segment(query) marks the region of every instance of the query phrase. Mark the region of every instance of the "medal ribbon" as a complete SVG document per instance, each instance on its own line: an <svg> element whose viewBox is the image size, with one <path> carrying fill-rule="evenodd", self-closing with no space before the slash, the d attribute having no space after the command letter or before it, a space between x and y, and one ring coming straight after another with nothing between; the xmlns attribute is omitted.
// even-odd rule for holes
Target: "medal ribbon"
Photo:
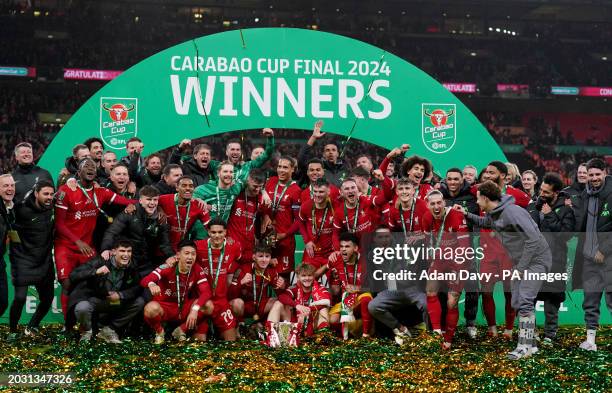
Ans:
<svg viewBox="0 0 612 393"><path fill-rule="evenodd" d="M346 200L344 203L344 214L346 221L347 230L352 233L355 233L357 230L357 223L359 212L360 201L358 198L357 202L357 206L356 204L353 226L352 230L351 227L350 229L349 222L348 209L346 204Z"/></svg>
<svg viewBox="0 0 612 393"><path fill-rule="evenodd" d="M179 211L178 198L178 194L175 194L174 200L177 222L178 220L178 229L181 234L181 239L183 238L186 233L188 224L190 211L191 203L192 202L188 201L186 209L186 215L183 228L181 225L181 219Z"/></svg>
<svg viewBox="0 0 612 393"><path fill-rule="evenodd" d="M215 291L217 286L221 268L225 252L226 240L224 240L223 244L218 261L217 265L217 269L212 287L213 296L215 295ZM211 278L213 275L213 271L212 252L212 248L210 238L208 244L208 259Z"/></svg>

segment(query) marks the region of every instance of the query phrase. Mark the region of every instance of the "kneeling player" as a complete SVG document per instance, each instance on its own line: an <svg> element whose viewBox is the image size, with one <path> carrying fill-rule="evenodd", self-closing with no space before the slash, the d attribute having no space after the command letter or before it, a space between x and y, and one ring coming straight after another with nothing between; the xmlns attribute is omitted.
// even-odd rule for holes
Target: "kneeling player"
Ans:
<svg viewBox="0 0 612 393"><path fill-rule="evenodd" d="M361 317L362 321L362 337L369 337L372 329L372 318L368 310L368 306L372 298L371 293L362 291L361 287L364 278L363 269L358 250L358 239L354 233L346 232L340 235L340 251L336 253L335 258L331 256L328 264L319 270L329 269L333 278L331 285L332 294L341 293L341 302L334 305L330 311L330 324L342 323L342 329L343 337L347 340L349 329L349 322L354 322L356 317Z"/></svg>
<svg viewBox="0 0 612 393"><path fill-rule="evenodd" d="M177 258L178 262L176 267L164 264L142 279L141 285L150 290L154 300L147 303L144 309L144 318L147 323L156 333L154 344L162 344L165 340L165 332L161 322L177 322L181 324L172 333L173 337L180 341L185 341L187 332L195 330L194 339L201 341L206 341L207 326L206 317L212 314L213 307L210 287L204 272L201 267L195 264L196 258L196 246L194 242L189 240L182 240L177 247Z"/></svg>
<svg viewBox="0 0 612 393"><path fill-rule="evenodd" d="M235 341L237 337L237 325L228 300L228 289L232 282L234 273L238 267L241 256L241 249L240 244L227 237L226 224L221 217L216 217L210 221L207 227L209 238L195 242L197 248L198 262L203 269L211 286L212 294L212 301L214 308L211 319L214 327L219 333L222 339L226 341Z"/></svg>
<svg viewBox="0 0 612 393"><path fill-rule="evenodd" d="M283 288L285 283L283 278L279 276L275 268L270 265L272 251L270 247L263 245L256 245L253 250L253 264L243 264L239 273L235 275L229 290L230 305L233 313L239 320L248 317L252 317L255 322L266 318L277 298L271 296L271 290L276 291Z"/></svg>
<svg viewBox="0 0 612 393"><path fill-rule="evenodd" d="M304 329L306 337L314 334L315 330L321 330L329 327L329 308L331 300L329 292L317 283L314 278L315 268L309 264L301 264L296 270L297 280L297 284L279 294L279 300L275 302L268 316L268 322L278 322L282 319L286 321L298 322Z"/></svg>

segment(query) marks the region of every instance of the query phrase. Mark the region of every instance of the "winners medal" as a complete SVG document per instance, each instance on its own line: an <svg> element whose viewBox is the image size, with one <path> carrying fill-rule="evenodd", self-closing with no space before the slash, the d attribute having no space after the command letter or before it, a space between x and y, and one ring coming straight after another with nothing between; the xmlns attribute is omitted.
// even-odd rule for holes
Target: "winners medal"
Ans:
<svg viewBox="0 0 612 393"><path fill-rule="evenodd" d="M259 321L260 318L258 314L256 314L258 313L254 314L253 319L255 322Z"/></svg>
<svg viewBox="0 0 612 393"><path fill-rule="evenodd" d="M113 217L109 216L107 216L107 220L109 224L112 224L113 222Z"/></svg>
<svg viewBox="0 0 612 393"><path fill-rule="evenodd" d="M264 235L263 242L266 246L273 248L276 246L277 240L277 233L273 226L272 225L267 228L267 229Z"/></svg>

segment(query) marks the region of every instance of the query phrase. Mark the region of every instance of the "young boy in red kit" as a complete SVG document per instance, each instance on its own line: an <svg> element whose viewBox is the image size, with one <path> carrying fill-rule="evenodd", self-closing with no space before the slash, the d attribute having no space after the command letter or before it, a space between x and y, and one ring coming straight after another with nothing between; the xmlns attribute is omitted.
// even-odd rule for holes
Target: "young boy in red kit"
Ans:
<svg viewBox="0 0 612 393"><path fill-rule="evenodd" d="M214 308L212 315L213 326L220 334L224 341L235 341L237 337L236 327L237 323L230 306L228 298L228 290L232 282L234 273L239 265L241 257L241 248L239 244L226 236L228 226L221 216L211 219L207 227L209 238L195 241L198 257L197 262L202 268L208 279L212 293L212 301Z"/></svg>
<svg viewBox="0 0 612 393"><path fill-rule="evenodd" d="M266 319L268 314L272 308L273 304L277 301L277 297L273 297L270 293L280 290L285 286L285 282L283 278L279 276L275 268L270 265L272 252L270 247L258 243L253 250L253 262L249 264L244 263L235 275L229 290L230 305L233 313L236 318L241 319L251 317L256 322Z"/></svg>
<svg viewBox="0 0 612 393"><path fill-rule="evenodd" d="M193 241L183 240L177 246L177 261L176 266L163 264L141 280L141 286L148 288L153 296L153 300L146 304L144 310L144 318L147 323L156 333L154 344L162 344L165 340L165 332L161 322L177 322L182 324L172 332L173 337L180 341L185 341L187 331L195 330L194 339L201 341L206 341L207 324L206 317L212 313L213 307L209 283L201 267L196 264L196 246Z"/></svg>
<svg viewBox="0 0 612 393"><path fill-rule="evenodd" d="M329 292L315 281L315 268L309 264L301 264L296 270L297 284L279 294L279 300L275 302L268 315L268 325L274 322L278 322L282 320L296 322L302 327L306 336L314 335L315 330L325 329L329 327L329 309L331 302L331 298Z"/></svg>
<svg viewBox="0 0 612 393"><path fill-rule="evenodd" d="M371 293L362 291L362 286L365 278L364 267L359 255L359 240L355 234L346 232L340 235L340 251L331 256L327 264L317 270L316 275L321 275L325 270L330 269L332 278L331 289L333 295L341 294L341 301L333 306L330 311L330 324L342 323L343 338L348 339L349 323L355 321L355 317L362 317L362 337L369 337L373 326L372 318L368 310L368 305L372 299Z"/></svg>

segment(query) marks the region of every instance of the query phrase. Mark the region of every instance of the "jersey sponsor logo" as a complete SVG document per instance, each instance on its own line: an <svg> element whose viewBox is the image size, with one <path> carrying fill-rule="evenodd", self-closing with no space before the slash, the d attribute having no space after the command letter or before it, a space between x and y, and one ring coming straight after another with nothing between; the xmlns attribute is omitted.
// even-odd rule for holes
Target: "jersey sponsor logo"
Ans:
<svg viewBox="0 0 612 393"><path fill-rule="evenodd" d="M100 135L105 144L112 149L124 149L128 139L137 135L137 128L138 98L105 97L100 97Z"/></svg>
<svg viewBox="0 0 612 393"><path fill-rule="evenodd" d="M456 104L444 104L422 103L422 139L424 144L427 149L434 153L445 153L452 149L456 141L457 121Z"/></svg>

